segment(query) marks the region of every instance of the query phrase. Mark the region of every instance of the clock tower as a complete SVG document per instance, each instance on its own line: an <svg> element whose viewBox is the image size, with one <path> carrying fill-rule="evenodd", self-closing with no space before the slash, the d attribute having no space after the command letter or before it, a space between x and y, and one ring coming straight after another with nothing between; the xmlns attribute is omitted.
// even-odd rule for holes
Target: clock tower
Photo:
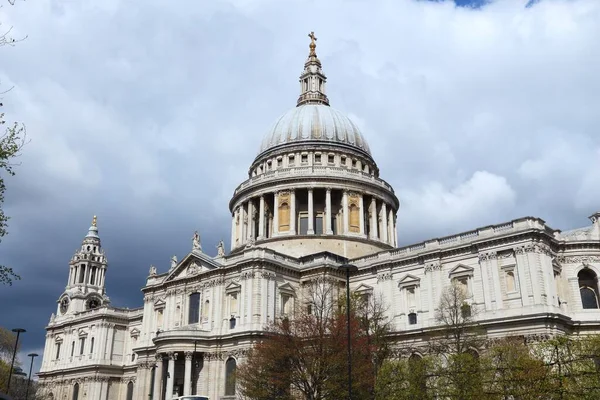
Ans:
<svg viewBox="0 0 600 400"><path fill-rule="evenodd" d="M105 292L105 278L107 266L107 261L98 233L97 218L95 215L87 234L84 238L81 247L76 250L69 263L70 268L67 285L64 292L60 297L58 301L58 306L57 315L60 316L94 309L109 303L109 299Z"/></svg>

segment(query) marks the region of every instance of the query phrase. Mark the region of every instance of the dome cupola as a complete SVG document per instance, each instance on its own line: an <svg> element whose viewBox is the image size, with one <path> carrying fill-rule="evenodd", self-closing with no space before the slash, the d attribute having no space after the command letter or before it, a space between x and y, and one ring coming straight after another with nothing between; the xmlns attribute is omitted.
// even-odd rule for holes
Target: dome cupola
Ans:
<svg viewBox="0 0 600 400"><path fill-rule="evenodd" d="M268 247L295 257L323 251L328 251L347 257L356 257L396 246L396 213L400 205L390 185L379 177L379 171L366 140L355 123L342 112L330 107L325 88L326 78L316 52L315 34L310 32L309 54L300 77L300 93L296 106L278 118L263 138L258 154L249 169L249 179L237 186L230 204L232 215L231 251L240 251L247 246Z"/></svg>

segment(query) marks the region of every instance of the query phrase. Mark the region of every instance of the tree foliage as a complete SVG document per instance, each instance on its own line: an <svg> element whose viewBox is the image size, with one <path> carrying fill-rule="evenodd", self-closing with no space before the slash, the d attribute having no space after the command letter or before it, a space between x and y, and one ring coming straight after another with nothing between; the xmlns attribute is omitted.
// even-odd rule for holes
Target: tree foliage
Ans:
<svg viewBox="0 0 600 400"><path fill-rule="evenodd" d="M341 286L335 280L317 279L304 284L302 306L296 307L292 316L286 316L277 319L268 327L266 335L253 348L245 361L238 369L237 377L242 394L245 398L257 400L268 399L294 399L301 398L309 400L342 399L347 397L347 316L345 308L345 297L339 293ZM354 398L368 399L374 396L377 371L389 354L388 338L389 326L380 300L355 296L351 300L350 321L352 352L352 389Z"/></svg>
<svg viewBox="0 0 600 400"><path fill-rule="evenodd" d="M5 393L6 391L10 366L15 347L16 339L16 334L7 329L0 327L0 392ZM20 367L18 360L15 360L15 367Z"/></svg>
<svg viewBox="0 0 600 400"><path fill-rule="evenodd" d="M9 217L4 212L3 206L6 187L4 177L15 175L14 168L14 159L20 155L21 150L25 144L26 135L24 126L20 125L15 122L6 126L5 114L1 111L0 116L0 127L5 128L4 133L0 134L0 242L7 233L8 221ZM12 268L6 266L0 265L0 284L7 285L12 285L13 280L19 280L20 276L15 273ZM18 41L11 36L11 28L3 30L0 24L0 47L8 45L13 45ZM14 1L8 0L9 4L14 4Z"/></svg>

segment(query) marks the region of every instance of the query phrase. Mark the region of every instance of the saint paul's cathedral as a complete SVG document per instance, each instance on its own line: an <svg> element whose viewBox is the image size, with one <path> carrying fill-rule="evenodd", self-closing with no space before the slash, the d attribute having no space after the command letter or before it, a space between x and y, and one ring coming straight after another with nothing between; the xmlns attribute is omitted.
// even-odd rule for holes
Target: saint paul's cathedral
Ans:
<svg viewBox="0 0 600 400"><path fill-rule="evenodd" d="M357 266L349 285L354 292L380 296L387 305L387 313L399 341L414 341L436 325L435 310L443 288L455 280L468 294L470 304L478 309L477 320L490 338L511 335L539 337L563 333L574 334L600 331L598 280L600 273L600 213L592 214L589 226L565 232L547 226L541 218L525 217L399 248L396 225L400 202L392 187L383 179L364 135L345 114L331 107L326 92L326 78L315 50L315 37L311 34L310 51L300 78L300 95L295 106L277 119L260 144L246 180L235 189L229 205L231 220L231 248L227 254L221 241L216 257L203 252L198 234L192 238L192 251L179 260L174 256L168 266L151 267L143 289L143 305L136 309L124 309L110 303L105 288L108 265L95 220L65 270L67 285L48 324L39 380L44 399L77 400L169 400L173 397L192 394L209 396L211 400L236 398L235 369L270 320L294 313L302 304L303 285L310 280L325 276L345 282L345 273L338 268L345 263Z"/></svg>

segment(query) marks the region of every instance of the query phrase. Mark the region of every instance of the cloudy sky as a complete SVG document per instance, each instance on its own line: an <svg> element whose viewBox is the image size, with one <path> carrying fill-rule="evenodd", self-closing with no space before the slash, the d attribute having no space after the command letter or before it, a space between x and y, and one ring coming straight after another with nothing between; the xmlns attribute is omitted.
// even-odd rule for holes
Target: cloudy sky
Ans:
<svg viewBox="0 0 600 400"><path fill-rule="evenodd" d="M565 229L588 225L587 216L600 209L600 29L600 1L592 0L413 1L409 0L236 0L224 1L37 0L0 8L2 28L13 27L13 37L28 37L14 47L0 48L0 88L12 90L2 96L8 119L25 123L30 141L22 155L16 177L9 179L5 210L11 216L10 233L0 244L0 263L14 267L24 278L11 287L0 287L0 326L26 328L22 350L42 352L45 326L67 281L69 259L80 243L95 213L109 262L107 289L114 305L134 307L142 304L140 291L151 263L165 271L173 253L181 258L190 249L192 232L199 229L206 252L214 253L219 238L228 242L230 225L228 201L236 185L243 181L265 131L279 115L296 105L298 78L308 51L308 32L316 31L318 53L328 78L328 93L332 106L349 114L367 137L383 178L392 184L400 200L399 239L403 245L528 215L539 216L555 228Z"/></svg>

